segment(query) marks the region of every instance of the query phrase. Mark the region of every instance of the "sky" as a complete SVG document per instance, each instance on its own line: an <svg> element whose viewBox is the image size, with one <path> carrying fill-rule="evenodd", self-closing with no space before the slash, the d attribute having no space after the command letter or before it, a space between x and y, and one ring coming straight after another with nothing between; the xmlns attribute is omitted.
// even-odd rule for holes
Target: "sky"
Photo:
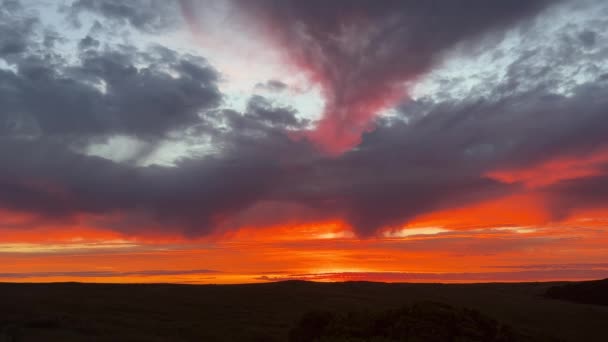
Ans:
<svg viewBox="0 0 608 342"><path fill-rule="evenodd" d="M608 277L608 2L601 0L428 0L307 0L0 0L0 282L87 282L258 283L298 279L319 281L454 282L582 280Z"/></svg>

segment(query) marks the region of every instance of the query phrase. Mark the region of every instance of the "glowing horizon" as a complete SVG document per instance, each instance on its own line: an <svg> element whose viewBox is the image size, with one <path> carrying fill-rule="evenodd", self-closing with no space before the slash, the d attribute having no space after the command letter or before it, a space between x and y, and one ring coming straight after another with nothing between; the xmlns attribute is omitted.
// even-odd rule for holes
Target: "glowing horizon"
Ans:
<svg viewBox="0 0 608 342"><path fill-rule="evenodd" d="M402 0L373 1L163 0L121 2L117 0L66 0L59 5L37 0L0 0L0 282L221 283L255 283L286 280L420 282L501 282L607 279L608 273L608 95L608 4L595 0L471 2L467 8L451 2L434 5Z"/></svg>

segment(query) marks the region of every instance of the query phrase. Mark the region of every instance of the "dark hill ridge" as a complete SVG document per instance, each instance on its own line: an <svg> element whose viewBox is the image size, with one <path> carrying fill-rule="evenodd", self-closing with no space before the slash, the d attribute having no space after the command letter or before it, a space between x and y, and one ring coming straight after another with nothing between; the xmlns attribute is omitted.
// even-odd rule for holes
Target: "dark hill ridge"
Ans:
<svg viewBox="0 0 608 342"><path fill-rule="evenodd" d="M299 327L308 313L329 312L336 317L350 316L354 321L344 321L341 329L354 326L361 312L369 312L371 322L383 322L386 332L405 321L405 326L432 325L444 321L443 314L453 317L452 323L440 324L433 328L439 333L447 327L459 327L462 319L472 324L474 336L478 331L492 331L493 327L509 327L518 335L550 340L577 341L608 341L608 307L595 306L550 299L544 296L548 289L565 283L473 284L462 285L422 284L394 284L359 282L336 283L288 282L244 285L214 285L200 286L159 284L139 285L80 284L0 284L0 341L257 341L288 341L289 332ZM432 310L428 316L406 314L416 303L433 302L446 307L437 313ZM471 322L466 310L478 313L480 320Z"/></svg>
<svg viewBox="0 0 608 342"><path fill-rule="evenodd" d="M566 284L549 288L546 293L547 297L555 299L559 299L588 304L604 305L608 305L608 279L593 281Z"/></svg>

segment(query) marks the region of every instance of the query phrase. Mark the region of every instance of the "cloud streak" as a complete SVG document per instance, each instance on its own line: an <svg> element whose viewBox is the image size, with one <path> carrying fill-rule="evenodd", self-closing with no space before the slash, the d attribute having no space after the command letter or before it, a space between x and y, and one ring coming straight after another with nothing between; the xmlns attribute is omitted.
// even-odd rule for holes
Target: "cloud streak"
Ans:
<svg viewBox="0 0 608 342"><path fill-rule="evenodd" d="M220 273L219 271L209 270L146 270L144 271L114 272L115 271L84 271L62 272L35 272L13 273L0 273L0 279L5 278L5 279L52 278L64 277L77 278L114 278L135 277L133 276L142 277L169 276L194 275L203 275L216 274Z"/></svg>
<svg viewBox="0 0 608 342"><path fill-rule="evenodd" d="M364 281L391 282L426 282L435 283L440 282L444 283L473 282L518 282L541 281L554 281L566 279L577 280L585 280L602 279L608 277L608 270L565 269L546 271L541 270L531 271L495 272L461 273L423 273L379 272L354 272L332 273L308 274L298 274L286 276L261 276L256 279L270 282L295 280L340 282L343 281Z"/></svg>

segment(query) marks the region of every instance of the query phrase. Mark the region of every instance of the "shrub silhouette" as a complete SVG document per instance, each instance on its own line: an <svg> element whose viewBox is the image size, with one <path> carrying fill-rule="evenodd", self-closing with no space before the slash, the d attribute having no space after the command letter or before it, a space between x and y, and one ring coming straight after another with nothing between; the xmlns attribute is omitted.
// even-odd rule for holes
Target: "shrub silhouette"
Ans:
<svg viewBox="0 0 608 342"><path fill-rule="evenodd" d="M452 341L456 342L473 341L503 342L516 341L521 341L522 337L515 334L512 329L473 310L465 309L457 309L447 305L433 302L424 302L394 310L379 313L363 312L349 312L345 314L341 314L324 311L315 311L305 314L294 328L290 331L289 340L293 342L334 341L435 341L439 342Z"/></svg>
<svg viewBox="0 0 608 342"><path fill-rule="evenodd" d="M18 342L22 340L21 335L22 337L22 329L20 326L13 324L2 324L0 321L0 342Z"/></svg>

